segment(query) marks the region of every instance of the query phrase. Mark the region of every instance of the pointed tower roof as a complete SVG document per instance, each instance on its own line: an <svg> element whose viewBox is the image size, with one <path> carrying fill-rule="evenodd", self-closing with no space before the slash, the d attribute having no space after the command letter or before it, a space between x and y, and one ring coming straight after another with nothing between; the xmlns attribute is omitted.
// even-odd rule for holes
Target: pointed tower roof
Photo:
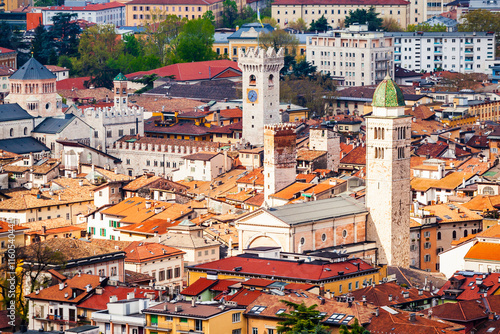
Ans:
<svg viewBox="0 0 500 334"><path fill-rule="evenodd" d="M56 75L49 70L43 65L34 58L32 57L20 68L16 72L10 76L10 79L25 80L35 80L52 79L56 79Z"/></svg>
<svg viewBox="0 0 500 334"><path fill-rule="evenodd" d="M374 93L373 98L372 106L377 107L405 107L405 102L403 94L400 88L392 79L388 74L381 83L377 87Z"/></svg>
<svg viewBox="0 0 500 334"><path fill-rule="evenodd" d="M127 81L127 79L121 72L112 80L115 81Z"/></svg>

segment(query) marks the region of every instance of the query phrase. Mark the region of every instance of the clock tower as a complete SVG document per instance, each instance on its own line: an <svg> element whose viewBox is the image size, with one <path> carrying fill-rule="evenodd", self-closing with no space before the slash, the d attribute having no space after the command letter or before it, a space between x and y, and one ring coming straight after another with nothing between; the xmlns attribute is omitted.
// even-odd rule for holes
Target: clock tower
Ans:
<svg viewBox="0 0 500 334"><path fill-rule="evenodd" d="M386 76L376 89L372 101L373 110L372 115L366 117L366 131L367 137L366 152L367 184L366 197L366 206L370 213L368 217L368 238L377 242L379 252L378 257L380 264L386 264L396 266L409 267L410 236L410 209L411 201L410 178L411 117L404 114L405 103L402 91L390 77Z"/></svg>
<svg viewBox="0 0 500 334"><path fill-rule="evenodd" d="M262 146L264 142L264 126L281 122L279 92L280 94L280 78L279 73L284 64L284 52L282 48L276 53L274 48L270 48L266 51L258 47L256 48L249 48L246 52L240 49L238 65L242 71L243 119L243 144L248 143L253 146Z"/></svg>

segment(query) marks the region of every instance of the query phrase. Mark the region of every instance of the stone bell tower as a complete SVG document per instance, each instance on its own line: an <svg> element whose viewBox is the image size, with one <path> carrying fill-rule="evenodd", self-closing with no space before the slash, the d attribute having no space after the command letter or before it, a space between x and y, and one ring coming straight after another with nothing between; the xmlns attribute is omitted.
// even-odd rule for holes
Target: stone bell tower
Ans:
<svg viewBox="0 0 500 334"><path fill-rule="evenodd" d="M280 108L280 88L279 73L284 64L284 52L282 48L276 53L274 48L270 48L266 51L258 47L256 48L249 48L247 52L240 50L238 65L242 71L243 113L243 139L242 143L248 143L254 146L262 146L264 142L264 125L281 123Z"/></svg>
<svg viewBox="0 0 500 334"><path fill-rule="evenodd" d="M127 108L128 106L128 91L127 93L128 83L127 78L121 73L120 73L114 78L113 82L114 86L114 105L117 110L122 110Z"/></svg>
<svg viewBox="0 0 500 334"><path fill-rule="evenodd" d="M410 209L411 201L410 178L410 157L411 117L404 114L405 103L402 91L390 77L386 76L384 80L377 87L373 96L373 112L371 116L366 117L367 144L366 157L367 178L366 205L370 213L368 217L368 239L377 241L379 252L379 263L396 266L409 267L410 235Z"/></svg>

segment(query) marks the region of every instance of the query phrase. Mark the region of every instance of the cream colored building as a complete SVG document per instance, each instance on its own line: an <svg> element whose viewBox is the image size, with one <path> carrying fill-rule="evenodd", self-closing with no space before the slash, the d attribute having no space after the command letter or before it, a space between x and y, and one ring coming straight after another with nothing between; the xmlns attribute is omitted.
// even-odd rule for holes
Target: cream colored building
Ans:
<svg viewBox="0 0 500 334"><path fill-rule="evenodd" d="M368 221L368 238L378 243L380 263L389 265L409 267L410 255L410 210L411 200L410 177L411 117L404 114L405 103L402 91L390 77L386 77L378 86L373 96L373 114L366 117L367 136L366 153L367 183L366 196L366 206L370 213Z"/></svg>
<svg viewBox="0 0 500 334"><path fill-rule="evenodd" d="M308 25L322 17L324 15L331 27L335 28L343 26L344 21L349 12L358 9L369 9L372 5L377 13L379 13L381 18L391 18L397 21L403 28L410 24L411 14L411 3L404 0L395 0L365 1L355 0L347 2L332 1L328 2L316 0L309 1L283 0L277 0L272 3L272 16L281 28L285 28L290 23L302 18ZM423 7L424 2L420 1Z"/></svg>
<svg viewBox="0 0 500 334"><path fill-rule="evenodd" d="M358 86L373 85L381 82L387 73L388 66L393 76L394 61L393 50L393 40L389 37L384 37L384 32L368 32L368 25L351 25L348 29L340 31L332 31L309 38L307 44L306 59L322 73L329 73L333 76L344 77L345 86Z"/></svg>
<svg viewBox="0 0 500 334"><path fill-rule="evenodd" d="M191 0L179 1L165 0L161 1L155 0L133 0L126 3L126 26L140 26L151 20L155 14L160 16L160 19L164 18L168 15L175 15L181 18L194 19L201 18L205 12L212 11L216 19L219 20L222 18L223 2L222 0Z"/></svg>

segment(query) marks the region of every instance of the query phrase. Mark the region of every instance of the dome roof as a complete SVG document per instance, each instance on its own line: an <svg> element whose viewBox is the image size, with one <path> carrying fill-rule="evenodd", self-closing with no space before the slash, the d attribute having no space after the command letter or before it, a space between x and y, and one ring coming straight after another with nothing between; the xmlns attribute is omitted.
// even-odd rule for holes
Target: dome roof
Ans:
<svg viewBox="0 0 500 334"><path fill-rule="evenodd" d="M113 81L127 81L127 78L120 72L114 79Z"/></svg>
<svg viewBox="0 0 500 334"><path fill-rule="evenodd" d="M405 102L403 94L399 87L392 79L388 74L381 83L377 87L374 93L373 98L372 106L377 107L405 107Z"/></svg>
<svg viewBox="0 0 500 334"><path fill-rule="evenodd" d="M19 69L11 75L10 79L27 80L35 80L52 79L56 79L56 75L49 70L43 65L36 60L36 59L32 57Z"/></svg>

